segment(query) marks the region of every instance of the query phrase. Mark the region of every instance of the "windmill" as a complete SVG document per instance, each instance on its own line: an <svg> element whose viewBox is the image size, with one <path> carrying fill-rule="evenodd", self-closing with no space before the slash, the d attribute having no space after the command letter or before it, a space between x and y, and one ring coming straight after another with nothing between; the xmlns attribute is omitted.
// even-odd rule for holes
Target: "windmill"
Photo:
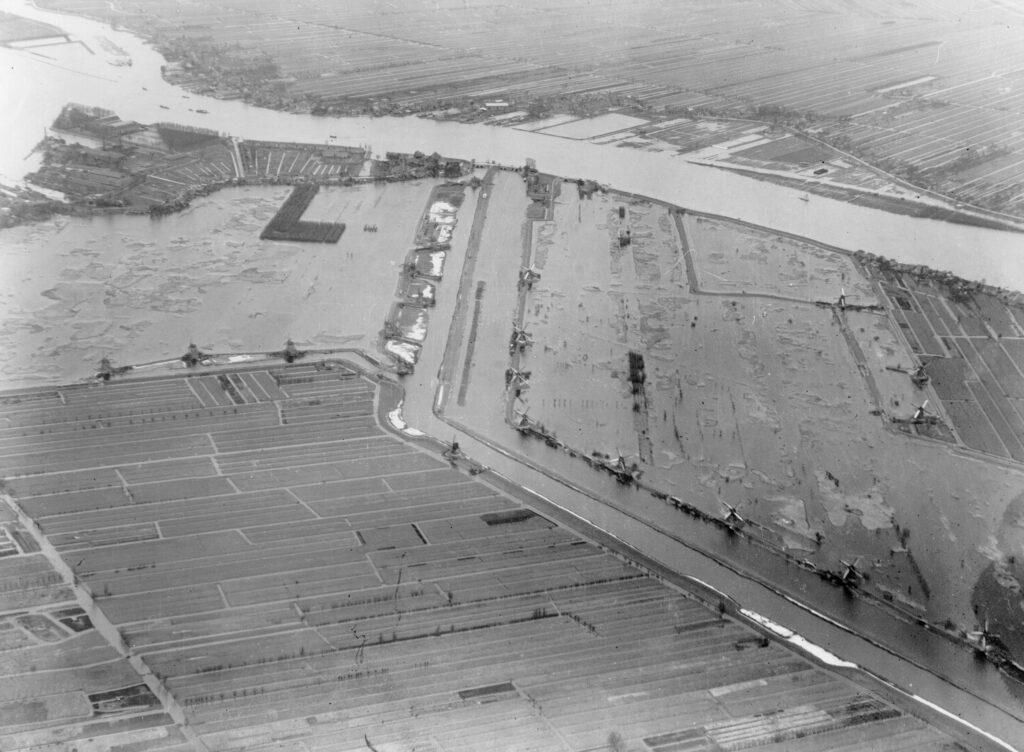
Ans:
<svg viewBox="0 0 1024 752"><path fill-rule="evenodd" d="M287 363L291 363L298 359L303 357L306 354L298 349L292 339L288 339L282 352L283 358Z"/></svg>
<svg viewBox="0 0 1024 752"><path fill-rule="evenodd" d="M920 406L917 406L910 422L916 424L933 423L937 420L936 416L927 411L929 400L926 399Z"/></svg>
<svg viewBox="0 0 1024 752"><path fill-rule="evenodd" d="M529 407L525 407L527 408L521 412L513 414L513 426L516 430L525 431L535 426L535 422L528 417Z"/></svg>
<svg viewBox="0 0 1024 752"><path fill-rule="evenodd" d="M638 481L642 474L642 472L635 463L631 465L627 462L627 458L617 449L617 454L613 459L611 455L605 455L606 459L603 462L605 468L613 474L620 483L626 484Z"/></svg>
<svg viewBox="0 0 1024 752"><path fill-rule="evenodd" d="M540 280L541 276L534 266L522 267L519 274L518 286L521 288L525 287L530 290L535 282Z"/></svg>
<svg viewBox="0 0 1024 752"><path fill-rule="evenodd" d="M988 655L995 647L993 640L998 638L989 630L989 621L986 616L983 627L979 630L972 631L967 633L967 638L974 648L976 652L982 655Z"/></svg>
<svg viewBox="0 0 1024 752"><path fill-rule="evenodd" d="M925 400L921 405L915 406L914 411L910 417L891 417L892 423L916 425L932 425L937 424L941 421L938 416L928 410L929 400Z"/></svg>
<svg viewBox="0 0 1024 752"><path fill-rule="evenodd" d="M925 373L926 364L922 362L911 374L910 377L913 384L918 388L922 388L929 383L930 378L926 372Z"/></svg>
<svg viewBox="0 0 1024 752"><path fill-rule="evenodd" d="M840 293L837 299L832 301L824 300L819 300L815 301L815 305L825 308L830 308L839 312L844 313L848 310L855 311L875 311L884 310L884 308L876 302L852 303L848 302L845 288L840 288Z"/></svg>
<svg viewBox="0 0 1024 752"><path fill-rule="evenodd" d="M616 454L613 459L612 455L607 455L606 465L614 471L618 472L629 473L630 469L627 459L617 447L616 449Z"/></svg>
<svg viewBox="0 0 1024 752"><path fill-rule="evenodd" d="M724 501L719 500L724 509L724 520L726 524L731 530L735 530L745 525L746 524L746 520L740 516L736 508Z"/></svg>
<svg viewBox="0 0 1024 752"><path fill-rule="evenodd" d="M916 388L923 389L930 381L930 377L926 372L926 363L922 362L909 371L900 365L892 366L886 366L886 370L908 375Z"/></svg>
<svg viewBox="0 0 1024 752"><path fill-rule="evenodd" d="M453 438L450 444L442 453L442 457L453 462L464 455L455 436Z"/></svg>
<svg viewBox="0 0 1024 752"><path fill-rule="evenodd" d="M108 357L102 356L100 363L99 370L96 375L97 378L108 382L114 373L114 369Z"/></svg>
<svg viewBox="0 0 1024 752"><path fill-rule="evenodd" d="M853 588L858 586L865 577L859 568L860 557L858 557L851 563L841 559L840 562L844 568L840 578L844 586Z"/></svg>
<svg viewBox="0 0 1024 752"><path fill-rule="evenodd" d="M513 321L513 331L511 336L509 349L511 354L517 350L522 353L527 347L532 346L533 342L531 337L527 331Z"/></svg>
<svg viewBox="0 0 1024 752"><path fill-rule="evenodd" d="M529 387L528 381L531 372L518 370L510 367L506 369L506 384L507 388L519 391Z"/></svg>
<svg viewBox="0 0 1024 752"><path fill-rule="evenodd" d="M194 343L190 343L186 352L180 359L188 367L194 367L200 364L204 360L208 358L207 354L202 352Z"/></svg>

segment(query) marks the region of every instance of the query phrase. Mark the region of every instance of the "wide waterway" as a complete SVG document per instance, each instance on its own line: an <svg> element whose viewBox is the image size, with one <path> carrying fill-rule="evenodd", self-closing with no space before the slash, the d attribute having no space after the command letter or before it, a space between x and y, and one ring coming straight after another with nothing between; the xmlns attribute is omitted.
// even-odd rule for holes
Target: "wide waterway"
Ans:
<svg viewBox="0 0 1024 752"><path fill-rule="evenodd" d="M853 205L687 162L683 157L664 152L648 153L493 126L441 123L414 118L325 118L264 110L236 102L189 95L166 83L159 72L164 59L139 38L95 21L37 10L24 0L2 0L1 9L57 25L89 45L64 45L28 51L0 48L5 77L1 95L9 136L0 149L0 180L18 181L36 162L27 156L64 104L71 101L108 108L138 122L172 121L211 128L243 138L324 143L334 136L339 144L371 146L375 154L389 150L438 152L454 157L520 165L528 156L536 159L541 170L572 177L582 176L699 211L734 217L853 250L861 249L904 262L925 265L1016 290L1024 290L1024 235L914 218ZM115 56L105 51L111 41L132 57L132 67L110 65Z"/></svg>

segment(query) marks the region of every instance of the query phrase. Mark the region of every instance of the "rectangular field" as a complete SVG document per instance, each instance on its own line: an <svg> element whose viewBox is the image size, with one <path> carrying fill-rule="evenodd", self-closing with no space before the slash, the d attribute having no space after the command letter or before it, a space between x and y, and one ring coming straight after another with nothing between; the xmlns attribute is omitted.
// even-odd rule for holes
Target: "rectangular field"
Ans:
<svg viewBox="0 0 1024 752"><path fill-rule="evenodd" d="M945 406L949 418L964 444L972 449L1000 457L1024 461L1024 412L1021 407L1024 390L1024 342L1019 323L1024 314L1021 304L987 293L980 293L955 302L940 286L903 274L901 290L881 284L892 304L893 316L902 328L904 337L914 352L922 355L933 387Z"/></svg>
<svg viewBox="0 0 1024 752"><path fill-rule="evenodd" d="M757 744L813 732L817 750L847 749L848 728L920 747L945 738L924 723L661 584L528 509L484 480L452 467L433 449L386 432L375 419L376 384L339 364L327 371L304 365L234 372L229 379L263 386L260 401L230 408L175 404L183 386L211 382L209 375L60 388L60 400L18 400L0 404L0 441L14 503L32 517L124 640L184 711L190 729L209 749L259 749L281 738L319 750L383 749L430 737L446 748L487 749L498 733L539 750L595 749L616 733L632 745L685 737L713 745L740 732ZM84 718L126 703L148 708L146 691L115 662L89 670L88 694L74 689L79 670L63 667L59 687L51 673L16 674L0 690L0 745L21 748L34 736L21 725L31 717L96 736L132 727L137 749L179 750L182 734L157 707L101 728ZM35 633L55 635L68 650L38 666L91 664L111 651L102 640L74 638L40 616ZM0 558L0 575L50 588L60 585L40 554ZM0 618L0 644L10 643L0 671L16 672L40 651ZM83 439L108 451L83 454L73 469L50 469L49 461ZM153 448L146 460L114 438L126 421ZM180 460L163 441L168 431L203 454ZM278 421L252 428L247 409L276 406ZM757 723L758 712L790 713L762 729ZM16 447L32 441L31 462ZM88 417L74 405L94 404Z"/></svg>

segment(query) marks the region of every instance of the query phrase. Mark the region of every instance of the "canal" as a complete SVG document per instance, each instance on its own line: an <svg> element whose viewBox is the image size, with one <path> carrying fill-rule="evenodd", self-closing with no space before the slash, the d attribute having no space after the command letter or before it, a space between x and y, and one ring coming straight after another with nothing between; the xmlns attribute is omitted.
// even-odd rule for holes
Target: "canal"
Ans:
<svg viewBox="0 0 1024 752"><path fill-rule="evenodd" d="M160 56L137 37L90 20L40 11L24 0L4 0L1 9L55 24L89 44L47 48L45 55L0 48L0 61L9 73L0 96L9 120L8 139L0 149L0 181L15 183L38 163L31 150L63 105L70 101L109 108L126 118L144 122L165 120L211 128L243 138L323 143L334 135L339 143L370 146L374 152L419 150L486 162L516 165L532 156L544 171L572 177L582 176L694 210L729 216L852 250L861 249L911 264L921 264L1024 291L1024 235L890 214L692 164L681 155L639 152L514 130L403 118L326 118L275 112L188 94L162 81ZM467 432L435 415L436 378L443 361L443 329L435 334L414 377L407 381L406 420L417 429L448 439L454 432L468 453L514 482L530 488L567 515L586 522L671 569L701 581L848 660L898 682L906 692L920 696L1009 741L1024 739L1024 707L1014 688L994 669L973 659L969 652L918 629L906 629L889 617L769 555L734 549L748 544L690 520L680 521L674 510L592 473L584 475L566 456L537 442L529 444ZM267 194L229 193L197 201L193 209L169 221L135 217L60 220L0 236L5 296L43 295L31 282L40 260L32 251L66 243L65 252L83 247L82 237L97 237L94 253L114 259L131 256L156 238L163 245L209 234L211 217L239 208L265 214L279 198L280 188ZM96 40L103 37L125 50L134 61L131 67L110 66ZM222 230L217 247L238 248L253 232L245 222ZM450 257L447 288L452 291L462 259ZM248 338L250 334L238 332L238 349L262 349ZM812 610L770 585L780 581ZM443 328L445 297L431 319ZM16 237L22 252L17 256L3 252ZM755 560L757 577L745 574Z"/></svg>

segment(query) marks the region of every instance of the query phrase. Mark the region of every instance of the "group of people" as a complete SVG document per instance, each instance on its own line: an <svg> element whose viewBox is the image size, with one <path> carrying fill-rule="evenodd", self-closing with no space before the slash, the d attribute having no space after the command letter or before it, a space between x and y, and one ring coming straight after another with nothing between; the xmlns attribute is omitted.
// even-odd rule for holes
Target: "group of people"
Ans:
<svg viewBox="0 0 1024 752"><path fill-rule="evenodd" d="M368 225L368 224L363 227L364 232L377 232L378 228L376 225Z"/></svg>

